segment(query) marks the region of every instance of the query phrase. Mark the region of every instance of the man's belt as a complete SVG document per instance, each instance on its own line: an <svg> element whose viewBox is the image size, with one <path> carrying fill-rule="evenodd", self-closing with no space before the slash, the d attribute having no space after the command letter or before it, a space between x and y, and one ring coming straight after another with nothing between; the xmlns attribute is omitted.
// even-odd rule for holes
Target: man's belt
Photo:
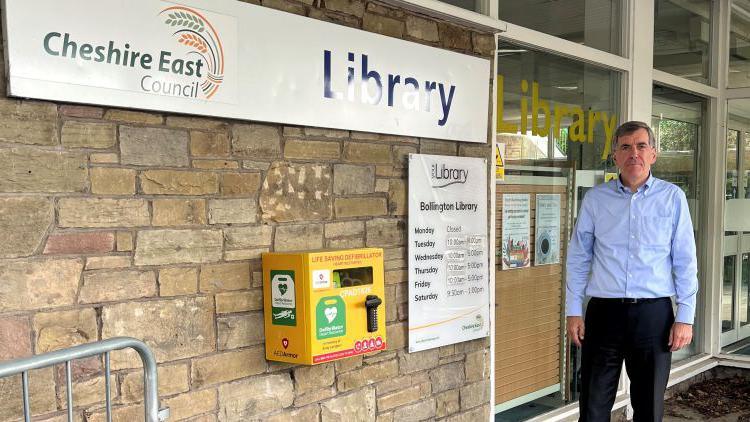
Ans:
<svg viewBox="0 0 750 422"><path fill-rule="evenodd" d="M669 297L649 298L608 298L592 297L591 300L592 301L604 302L614 304L628 304L649 303L661 301L670 299Z"/></svg>

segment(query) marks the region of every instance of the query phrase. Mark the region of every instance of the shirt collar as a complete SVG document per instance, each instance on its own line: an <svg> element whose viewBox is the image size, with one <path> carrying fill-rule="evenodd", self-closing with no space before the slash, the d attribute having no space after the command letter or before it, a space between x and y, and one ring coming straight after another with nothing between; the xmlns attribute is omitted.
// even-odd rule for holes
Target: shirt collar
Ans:
<svg viewBox="0 0 750 422"><path fill-rule="evenodd" d="M637 192L641 192L646 196L657 179L653 175L650 171L648 178L644 184L639 188L638 188ZM624 193L630 193L629 189L623 185L620 179L619 175L615 179L615 185L617 192Z"/></svg>

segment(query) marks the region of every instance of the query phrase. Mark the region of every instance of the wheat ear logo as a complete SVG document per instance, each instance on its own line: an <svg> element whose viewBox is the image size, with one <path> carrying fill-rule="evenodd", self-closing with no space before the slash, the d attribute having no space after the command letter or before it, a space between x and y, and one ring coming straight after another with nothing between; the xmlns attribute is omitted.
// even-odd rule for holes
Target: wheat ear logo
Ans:
<svg viewBox="0 0 750 422"><path fill-rule="evenodd" d="M216 30L204 16L196 10L182 6L175 6L166 8L160 12L160 16L166 17L165 24L174 30L173 37L181 44L192 49L189 53L201 56L206 64L208 70L201 84L201 89L206 99L210 99L218 90L223 81L224 71L224 52L220 38Z"/></svg>

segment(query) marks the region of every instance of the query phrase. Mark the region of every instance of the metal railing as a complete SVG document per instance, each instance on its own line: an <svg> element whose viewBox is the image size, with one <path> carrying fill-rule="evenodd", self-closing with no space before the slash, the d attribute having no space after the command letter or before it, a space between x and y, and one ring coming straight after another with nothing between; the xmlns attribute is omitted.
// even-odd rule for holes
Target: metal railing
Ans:
<svg viewBox="0 0 750 422"><path fill-rule="evenodd" d="M24 420L29 422L31 418L29 403L29 384L28 371L65 363L67 390L67 411L68 421L73 422L73 409L71 361L97 355L104 355L105 365L105 379L106 421L111 422L112 418L110 385L111 387L110 355L111 351L129 348L134 349L139 355L143 364L144 374L144 398L145 418L146 422L158 422L166 420L170 414L168 409L159 410L157 371L156 362L152 352L145 343L137 339L129 337L116 337L110 339L76 346L35 356L0 363L0 378L21 374L22 378L22 388Z"/></svg>

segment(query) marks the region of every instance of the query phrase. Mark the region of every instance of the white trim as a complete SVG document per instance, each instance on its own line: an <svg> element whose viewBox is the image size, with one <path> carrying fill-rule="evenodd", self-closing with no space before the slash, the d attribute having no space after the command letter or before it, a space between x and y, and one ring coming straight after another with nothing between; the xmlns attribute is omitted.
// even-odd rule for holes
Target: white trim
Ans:
<svg viewBox="0 0 750 422"><path fill-rule="evenodd" d="M700 355L682 364L682 362L676 367L671 369L667 387L670 387L692 378L701 373L718 366L718 360L710 355L706 354L704 355Z"/></svg>
<svg viewBox="0 0 750 422"><path fill-rule="evenodd" d="M455 6L449 4L438 0L386 0L389 4L409 10L415 11L430 16L466 25L473 28L491 32L505 31L505 23L495 18Z"/></svg>
<svg viewBox="0 0 750 422"><path fill-rule="evenodd" d="M689 92L707 98L718 98L720 95L720 90L716 88L678 76L657 69L653 69L653 74L652 78L655 83L673 88L685 92Z"/></svg>
<svg viewBox="0 0 750 422"><path fill-rule="evenodd" d="M567 57L579 62L585 62L596 65L602 68L627 72L631 67L630 60L623 57L590 47L566 40L541 32L509 23L504 23L506 26L505 31L497 35L501 40L511 42L515 44L531 47L536 50L546 52L560 56Z"/></svg>
<svg viewBox="0 0 750 422"><path fill-rule="evenodd" d="M750 356L742 355L731 355L719 354L717 357L719 361L719 366L724 366L742 368L750 369Z"/></svg>
<svg viewBox="0 0 750 422"><path fill-rule="evenodd" d="M490 220L490 239L489 268L490 318L490 351L489 355L490 363L490 410L494 409L495 401L495 340L496 323L495 318L496 294L495 287L496 282L495 277L496 271L495 267L496 233L496 188L497 184L495 162L494 158L489 165L491 173L490 180L492 181L490 189L490 212L488 216ZM489 132L491 137L490 142L493 158L496 150L496 141L497 95L495 95L496 90L497 60L497 54L495 54L493 59L492 78L490 82L491 88L491 101L492 109L490 130ZM490 411L488 422L494 422L494 412ZM497 38L495 37L495 44L497 47Z"/></svg>
<svg viewBox="0 0 750 422"><path fill-rule="evenodd" d="M499 404L494 406L494 414L499 413L540 398L560 391L560 383L536 391Z"/></svg>

